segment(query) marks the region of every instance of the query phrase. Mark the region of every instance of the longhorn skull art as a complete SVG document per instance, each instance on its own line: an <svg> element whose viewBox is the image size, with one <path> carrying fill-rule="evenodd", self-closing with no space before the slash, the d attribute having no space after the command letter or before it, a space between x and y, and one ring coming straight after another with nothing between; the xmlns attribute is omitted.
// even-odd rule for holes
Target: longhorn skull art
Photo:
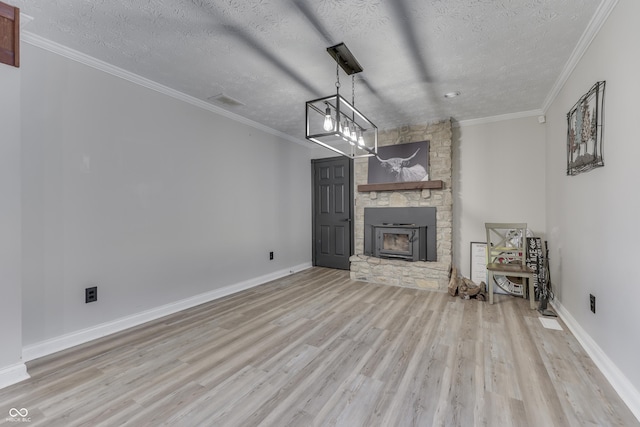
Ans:
<svg viewBox="0 0 640 427"><path fill-rule="evenodd" d="M418 148L414 154L407 158L397 158L382 159L376 155L377 160L381 162L382 166L390 171L395 177L396 182L408 182L428 180L428 175L424 166L418 164L408 167L409 163L417 154L421 150Z"/></svg>

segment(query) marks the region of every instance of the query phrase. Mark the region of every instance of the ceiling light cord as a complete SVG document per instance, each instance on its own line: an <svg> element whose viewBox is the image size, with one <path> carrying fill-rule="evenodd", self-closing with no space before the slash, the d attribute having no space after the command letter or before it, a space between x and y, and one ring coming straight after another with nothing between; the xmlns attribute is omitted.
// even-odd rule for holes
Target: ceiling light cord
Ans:
<svg viewBox="0 0 640 427"><path fill-rule="evenodd" d="M356 107L355 106L355 75L356 74L352 75L352 106Z"/></svg>
<svg viewBox="0 0 640 427"><path fill-rule="evenodd" d="M353 145L354 144L358 141L358 137L355 118L355 112L352 112L352 126L350 130L350 141ZM355 74L352 74L352 105L355 109Z"/></svg>
<svg viewBox="0 0 640 427"><path fill-rule="evenodd" d="M336 121L344 138L348 140L351 136L351 127L349 124L347 114L345 117L344 123L340 126L340 112L341 111L337 110L336 115ZM340 57L338 54L336 57L336 93L339 98L340 81L339 76L339 67Z"/></svg>

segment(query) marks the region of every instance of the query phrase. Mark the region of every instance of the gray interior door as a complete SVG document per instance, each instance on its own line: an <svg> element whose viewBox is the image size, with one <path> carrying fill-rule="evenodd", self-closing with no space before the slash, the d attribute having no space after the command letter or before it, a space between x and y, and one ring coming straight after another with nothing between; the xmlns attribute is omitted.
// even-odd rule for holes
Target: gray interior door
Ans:
<svg viewBox="0 0 640 427"><path fill-rule="evenodd" d="M349 258L352 254L353 242L353 227L352 217L353 195L352 160L343 156L335 158L312 160L314 193L313 201L313 251L314 265L332 268L349 270Z"/></svg>

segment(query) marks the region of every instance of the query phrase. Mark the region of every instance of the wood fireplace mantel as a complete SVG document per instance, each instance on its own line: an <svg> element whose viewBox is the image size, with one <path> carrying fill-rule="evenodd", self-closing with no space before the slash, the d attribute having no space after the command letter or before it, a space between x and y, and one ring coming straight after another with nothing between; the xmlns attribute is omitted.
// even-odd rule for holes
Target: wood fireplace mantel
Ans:
<svg viewBox="0 0 640 427"><path fill-rule="evenodd" d="M442 180L433 180L431 181L401 182L395 183L366 184L361 184L357 186L358 192L387 191L412 190L433 189L443 189L444 185Z"/></svg>

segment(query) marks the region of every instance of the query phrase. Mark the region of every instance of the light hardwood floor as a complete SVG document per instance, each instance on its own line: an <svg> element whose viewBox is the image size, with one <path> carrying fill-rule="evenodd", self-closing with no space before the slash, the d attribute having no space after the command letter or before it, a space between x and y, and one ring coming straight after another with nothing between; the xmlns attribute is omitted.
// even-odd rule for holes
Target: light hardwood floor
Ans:
<svg viewBox="0 0 640 427"><path fill-rule="evenodd" d="M351 281L346 271L313 268L238 294L223 298L27 364L32 379L0 390L0 424L20 425L7 419L10 408L28 408L31 426L294 426L332 425L347 426L634 426L640 425L564 325L564 331L545 329L526 300L497 294L495 305L452 297L447 294Z"/></svg>

